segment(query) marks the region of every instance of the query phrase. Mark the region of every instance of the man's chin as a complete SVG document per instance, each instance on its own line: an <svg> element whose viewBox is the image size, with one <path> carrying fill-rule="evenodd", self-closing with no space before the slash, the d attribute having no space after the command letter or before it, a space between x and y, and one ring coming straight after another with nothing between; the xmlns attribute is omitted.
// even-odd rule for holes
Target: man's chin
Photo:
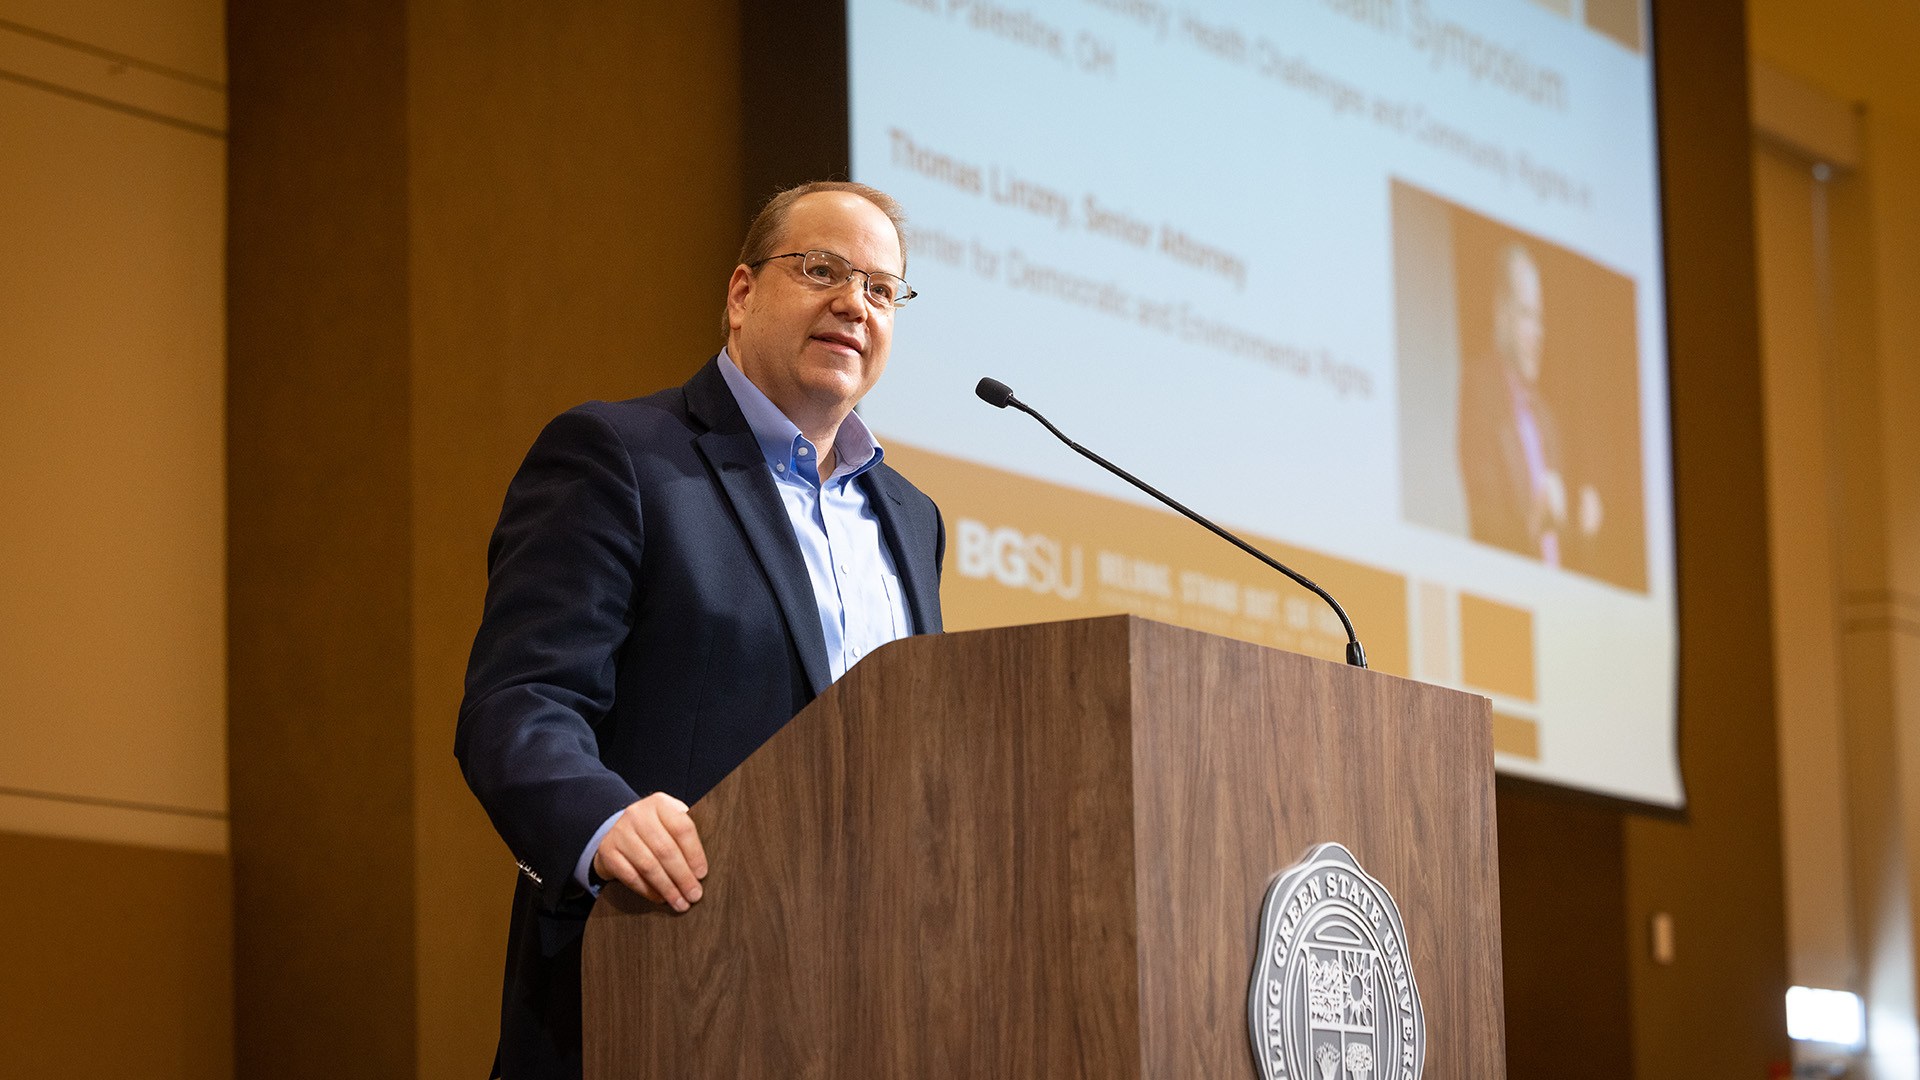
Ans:
<svg viewBox="0 0 1920 1080"><path fill-rule="evenodd" d="M858 371L833 368L817 368L803 373L801 388L806 397L819 407L850 409L863 397L870 385Z"/></svg>
<svg viewBox="0 0 1920 1080"><path fill-rule="evenodd" d="M865 388L856 378L829 380L823 379L810 380L804 388L809 399L820 407L851 409L864 396Z"/></svg>

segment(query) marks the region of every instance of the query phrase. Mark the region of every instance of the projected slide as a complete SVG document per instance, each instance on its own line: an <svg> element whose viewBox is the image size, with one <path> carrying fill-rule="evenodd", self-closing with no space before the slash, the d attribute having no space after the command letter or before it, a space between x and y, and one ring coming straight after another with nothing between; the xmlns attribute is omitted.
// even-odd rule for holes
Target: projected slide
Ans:
<svg viewBox="0 0 1920 1080"><path fill-rule="evenodd" d="M923 295L898 315L891 369L861 410L899 466L941 502L950 534L944 595L951 629L1126 611L1338 660L1345 636L1320 601L1059 446L1027 418L980 404L971 389L981 375L998 377L1073 436L1316 578L1346 603L1376 668L1491 696L1502 771L1663 805L1683 801L1675 757L1675 622L1664 306L1649 41L1639 0L1270 0L1266 2L851 0L848 17L853 176L899 195L911 215L909 279Z"/></svg>

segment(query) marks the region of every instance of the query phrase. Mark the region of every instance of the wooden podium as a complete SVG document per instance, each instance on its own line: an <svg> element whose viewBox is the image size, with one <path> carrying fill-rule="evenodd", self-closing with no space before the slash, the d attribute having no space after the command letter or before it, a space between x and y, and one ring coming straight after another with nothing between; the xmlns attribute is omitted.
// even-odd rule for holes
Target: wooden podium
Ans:
<svg viewBox="0 0 1920 1080"><path fill-rule="evenodd" d="M1486 1079L1505 1076L1490 707L1475 696L1127 616L905 639L876 652L841 679L694 808L712 867L702 902L681 916L610 885L589 920L583 963L586 1078L739 1078L1206 1078L1256 1077L1247 1004L1264 893L1272 877L1322 841L1340 841L1397 899L1426 1020L1425 1077Z"/></svg>

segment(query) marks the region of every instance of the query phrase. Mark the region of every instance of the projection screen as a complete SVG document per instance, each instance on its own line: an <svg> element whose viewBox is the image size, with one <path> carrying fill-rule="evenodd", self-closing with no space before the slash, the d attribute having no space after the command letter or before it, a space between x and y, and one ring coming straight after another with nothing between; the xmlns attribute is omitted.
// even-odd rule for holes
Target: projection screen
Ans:
<svg viewBox="0 0 1920 1080"><path fill-rule="evenodd" d="M861 410L893 462L941 503L949 535L944 592L949 629L1127 612L1339 660L1345 636L1319 600L1067 451L1027 418L979 403L971 389L983 374L1002 380L1071 435L1317 579L1348 606L1376 669L1489 695L1501 771L1660 806L1682 804L1675 735L1676 622L1665 320L1651 44L1641 0L1277 0L1269 2L850 0L847 43L852 177L897 194L911 214L909 279L922 295L897 314L892 364Z"/></svg>

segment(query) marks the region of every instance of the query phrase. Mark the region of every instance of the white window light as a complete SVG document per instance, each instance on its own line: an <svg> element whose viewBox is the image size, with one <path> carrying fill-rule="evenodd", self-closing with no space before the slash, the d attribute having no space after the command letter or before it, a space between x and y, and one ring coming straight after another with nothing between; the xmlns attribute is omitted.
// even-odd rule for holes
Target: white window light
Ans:
<svg viewBox="0 0 1920 1080"><path fill-rule="evenodd" d="M1864 1045L1865 1028L1864 1005L1859 995L1844 991L1792 986L1786 992L1787 1027L1790 1037L1797 1041L1821 1043L1857 1049Z"/></svg>

